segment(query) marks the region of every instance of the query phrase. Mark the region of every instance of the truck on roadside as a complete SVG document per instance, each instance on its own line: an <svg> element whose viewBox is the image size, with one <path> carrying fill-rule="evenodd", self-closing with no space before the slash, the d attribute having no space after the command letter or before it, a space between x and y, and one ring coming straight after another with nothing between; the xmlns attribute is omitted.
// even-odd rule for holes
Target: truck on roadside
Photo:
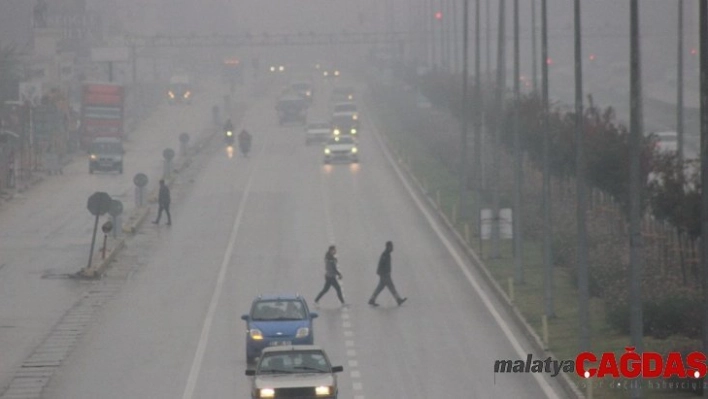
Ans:
<svg viewBox="0 0 708 399"><path fill-rule="evenodd" d="M120 84L100 82L83 83L82 91L80 133L81 147L89 152L89 172L100 169L109 170L116 170L122 173L123 167L122 157L123 159L122 143L124 136L124 122L125 88ZM108 142L112 143L110 149L121 147L120 155L111 151L112 155L102 161L94 150L98 147L104 148Z"/></svg>

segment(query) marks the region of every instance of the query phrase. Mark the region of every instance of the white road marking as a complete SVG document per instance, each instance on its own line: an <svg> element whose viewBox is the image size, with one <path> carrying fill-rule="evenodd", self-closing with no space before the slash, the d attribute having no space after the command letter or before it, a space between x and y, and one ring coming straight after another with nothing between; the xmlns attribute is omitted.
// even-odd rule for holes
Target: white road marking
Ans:
<svg viewBox="0 0 708 399"><path fill-rule="evenodd" d="M345 330L344 332L344 336L347 337L352 337L354 336L354 332L350 330Z"/></svg>
<svg viewBox="0 0 708 399"><path fill-rule="evenodd" d="M349 360L348 363L349 367L352 368L358 367L358 361L356 360Z"/></svg>
<svg viewBox="0 0 708 399"><path fill-rule="evenodd" d="M513 347L520 359L525 359L528 351L524 351L520 343L512 332L509 326L494 307L490 299L477 282L472 275L458 251L443 233L433 217L418 197L404 176L399 167L392 157L385 145L377 129L372 129L377 142L379 146L409 194L436 234L454 259L457 265L482 300L485 306L493 317ZM556 392L544 378L537 373L531 373L548 398L559 398ZM475 261L481 261L475 257Z"/></svg>
<svg viewBox="0 0 708 399"><path fill-rule="evenodd" d="M351 328L351 322L347 321L344 321L343 323L343 327L346 328Z"/></svg>
<svg viewBox="0 0 708 399"><path fill-rule="evenodd" d="M350 372L350 374L351 378L356 379L360 378L361 376L360 372L358 370L354 370Z"/></svg>
<svg viewBox="0 0 708 399"><path fill-rule="evenodd" d="M215 289L213 293L205 319L199 340L197 350L191 366L184 393L182 399L191 399L194 393L207 346L209 339L210 331L219 300L228 267L236 241L238 231L249 194L254 175L253 170L253 163L249 163L249 176L242 196L230 235L227 248L220 267ZM265 140L261 145L259 152L260 154L265 146Z"/></svg>
<svg viewBox="0 0 708 399"><path fill-rule="evenodd" d="M349 315L346 313L344 313L344 309L346 309L345 307L343 310L342 316L341 314L342 319L349 319Z"/></svg>
<svg viewBox="0 0 708 399"><path fill-rule="evenodd" d="M359 382L356 382L352 384L355 391L361 391L363 388L363 384Z"/></svg>
<svg viewBox="0 0 708 399"><path fill-rule="evenodd" d="M348 347L353 347L354 345L354 341L352 340L346 340L345 342L345 346Z"/></svg>
<svg viewBox="0 0 708 399"><path fill-rule="evenodd" d="M356 350L352 349L348 349L347 352L347 356L352 357L356 357Z"/></svg>
<svg viewBox="0 0 708 399"><path fill-rule="evenodd" d="M328 240L331 245L334 245L335 241L335 237L332 222L331 212L329 204L329 199L326 191L325 182L325 174L322 170L320 173L320 183L322 198L324 203L324 207L326 230Z"/></svg>

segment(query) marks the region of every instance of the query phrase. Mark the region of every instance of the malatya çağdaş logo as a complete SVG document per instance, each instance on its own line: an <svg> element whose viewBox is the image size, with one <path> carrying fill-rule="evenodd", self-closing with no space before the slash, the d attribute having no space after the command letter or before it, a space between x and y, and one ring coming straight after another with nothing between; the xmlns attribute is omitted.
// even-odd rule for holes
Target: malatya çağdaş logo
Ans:
<svg viewBox="0 0 708 399"><path fill-rule="evenodd" d="M534 359L533 354L528 354L526 360L496 360L494 364L494 373L547 373L554 377L558 376L562 372L568 373L574 372L582 378L602 378L606 377L634 379L639 377L648 379L657 378L703 378L708 370L706 353L698 352L692 352L684 355L679 352L671 352L664 356L656 352L636 353L634 347L626 347L624 353L618 356L611 352L605 352L599 357L591 352L583 352L577 355L575 359L563 360L557 360L550 357L543 359Z"/></svg>

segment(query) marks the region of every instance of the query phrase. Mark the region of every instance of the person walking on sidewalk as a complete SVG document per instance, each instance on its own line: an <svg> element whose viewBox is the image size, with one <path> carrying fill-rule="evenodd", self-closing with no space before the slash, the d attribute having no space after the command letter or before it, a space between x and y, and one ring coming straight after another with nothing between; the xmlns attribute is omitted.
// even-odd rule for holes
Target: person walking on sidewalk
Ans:
<svg viewBox="0 0 708 399"><path fill-rule="evenodd" d="M159 182L160 186L158 198L158 214L157 218L153 223L158 225L163 211L164 210L168 218L167 225L171 225L171 216L169 208L171 200L170 195L170 191L168 187L165 183L162 178Z"/></svg>
<svg viewBox="0 0 708 399"><path fill-rule="evenodd" d="M377 273L379 276L379 282L368 303L370 305L375 307L379 306L376 302L376 298L384 288L388 288L389 290L396 300L399 306L403 304L407 299L406 297L401 297L397 292L391 277L391 253L393 250L393 244L391 241L387 241L385 250L380 257L377 269Z"/></svg>
<svg viewBox="0 0 708 399"><path fill-rule="evenodd" d="M325 255L325 284L323 289L317 296L315 300L316 306L323 295L333 286L342 305L345 305L345 301L342 294L340 285L337 280L342 278L342 275L337 268L336 247L331 245Z"/></svg>

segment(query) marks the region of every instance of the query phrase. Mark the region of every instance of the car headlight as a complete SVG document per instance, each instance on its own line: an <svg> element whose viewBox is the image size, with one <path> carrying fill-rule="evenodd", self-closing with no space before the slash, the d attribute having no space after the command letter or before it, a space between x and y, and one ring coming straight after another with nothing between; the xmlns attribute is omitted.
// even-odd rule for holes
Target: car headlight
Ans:
<svg viewBox="0 0 708 399"><path fill-rule="evenodd" d="M348 95L348 99L351 100L353 100L353 95Z"/></svg>
<svg viewBox="0 0 708 399"><path fill-rule="evenodd" d="M353 128L350 130L351 134L356 134L357 132L358 131L354 128Z"/></svg>
<svg viewBox="0 0 708 399"><path fill-rule="evenodd" d="M335 136L340 134L340 130L339 129L335 129L334 128L333 133Z"/></svg>
<svg viewBox="0 0 708 399"><path fill-rule="evenodd" d="M358 120L358 116L359 115L355 114L353 116L352 114L352 119L354 120Z"/></svg>
<svg viewBox="0 0 708 399"><path fill-rule="evenodd" d="M280 65L282 66L279 66L279 70L280 72L284 71L285 67L284 69L284 66Z"/></svg>
<svg viewBox="0 0 708 399"><path fill-rule="evenodd" d="M94 154L90 154L90 159L92 160L96 160L97 158L98 157Z"/></svg>
<svg viewBox="0 0 708 399"><path fill-rule="evenodd" d="M275 390L272 388L263 388L259 390L259 397L262 398L271 398L275 397Z"/></svg>
<svg viewBox="0 0 708 399"><path fill-rule="evenodd" d="M331 395L332 389L332 387L328 386L319 386L315 388L315 392L317 396L326 396Z"/></svg>
<svg viewBox="0 0 708 399"><path fill-rule="evenodd" d="M340 73L337 69L335 72L334 70L334 75L337 76L339 76Z"/></svg>
<svg viewBox="0 0 708 399"><path fill-rule="evenodd" d="M186 91L184 94L184 98L186 99L190 97L191 93L190 91Z"/></svg>
<svg viewBox="0 0 708 399"><path fill-rule="evenodd" d="M324 71L323 74L323 76L327 77L329 74L329 72L328 71Z"/></svg>
<svg viewBox="0 0 708 399"><path fill-rule="evenodd" d="M351 150L352 153L357 153L358 151L357 147L353 147Z"/></svg>
<svg viewBox="0 0 708 399"><path fill-rule="evenodd" d="M325 154L328 155L332 152L330 150L329 148L325 148L324 151Z"/></svg>
<svg viewBox="0 0 708 399"><path fill-rule="evenodd" d="M275 71L275 67L273 66L271 66L270 69L271 72L274 72Z"/></svg>
<svg viewBox="0 0 708 399"><path fill-rule="evenodd" d="M305 93L307 97L308 95L308 97L311 96L311 91L306 91L307 92Z"/></svg>
<svg viewBox="0 0 708 399"><path fill-rule="evenodd" d="M226 134L229 138L230 137L233 135L232 131L227 131Z"/></svg>
<svg viewBox="0 0 708 399"><path fill-rule="evenodd" d="M253 328L255 329L250 329L249 334L252 340L261 340L263 339L263 335L261 331L257 329Z"/></svg>
<svg viewBox="0 0 708 399"><path fill-rule="evenodd" d="M174 93L171 90L170 92L169 90L168 95L171 99L174 99L175 97Z"/></svg>
<svg viewBox="0 0 708 399"><path fill-rule="evenodd" d="M295 334L295 338L300 338L307 337L309 334L310 336L310 329L307 327L301 327L299 328L298 328L296 333Z"/></svg>

